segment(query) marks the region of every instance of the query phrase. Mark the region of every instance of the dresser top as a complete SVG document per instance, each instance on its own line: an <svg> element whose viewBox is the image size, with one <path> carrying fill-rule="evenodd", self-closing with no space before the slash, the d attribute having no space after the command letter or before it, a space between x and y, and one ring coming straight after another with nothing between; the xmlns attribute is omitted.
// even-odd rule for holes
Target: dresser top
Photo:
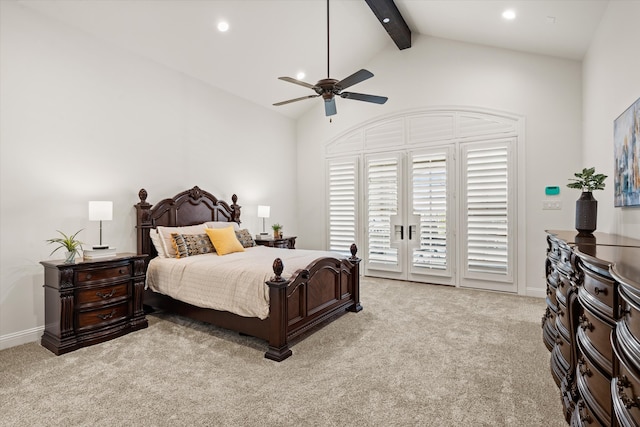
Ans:
<svg viewBox="0 0 640 427"><path fill-rule="evenodd" d="M82 257L76 257L75 262L66 264L63 259L42 261L40 262L43 266L50 267L58 267L81 266L86 265L88 266L92 264L104 262L114 262L121 261L134 258L146 258L148 255L140 255L133 253L126 253L118 253L114 256L87 260L82 259Z"/></svg>
<svg viewBox="0 0 640 427"><path fill-rule="evenodd" d="M640 240L614 234L596 232L591 235L580 235L574 230L544 230L549 234L553 235L570 245L581 244L612 246L617 246L640 247Z"/></svg>

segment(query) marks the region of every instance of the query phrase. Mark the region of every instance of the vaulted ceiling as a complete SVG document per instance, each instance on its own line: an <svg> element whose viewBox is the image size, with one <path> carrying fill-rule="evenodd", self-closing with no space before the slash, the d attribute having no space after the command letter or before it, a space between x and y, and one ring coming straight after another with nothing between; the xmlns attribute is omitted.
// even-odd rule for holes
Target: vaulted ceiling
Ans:
<svg viewBox="0 0 640 427"><path fill-rule="evenodd" d="M277 80L279 76L295 76L301 70L307 74L302 80L312 83L326 77L327 45L326 0L16 0L20 4L92 35L282 114L296 119L310 108L309 100L278 107L271 106L275 102L306 95L309 89ZM609 0L395 0L395 5L407 24L414 38L420 35L437 37L577 60L582 60ZM331 77L341 79L361 68L384 49L395 44L369 5L381 0L330 0ZM516 19L507 22L500 15L509 7L516 12ZM222 19L229 23L229 31L219 32L216 27ZM368 83L369 92L375 93L375 84Z"/></svg>

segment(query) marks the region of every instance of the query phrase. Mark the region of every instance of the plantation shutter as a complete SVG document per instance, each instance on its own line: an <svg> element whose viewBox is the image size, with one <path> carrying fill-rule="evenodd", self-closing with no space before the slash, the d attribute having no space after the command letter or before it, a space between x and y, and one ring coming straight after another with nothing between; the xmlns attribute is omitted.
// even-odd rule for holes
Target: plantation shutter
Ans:
<svg viewBox="0 0 640 427"><path fill-rule="evenodd" d="M357 241L357 225L358 205L357 201L358 187L358 158L346 158L328 161L328 176L329 238L329 250L341 253L343 255L350 255L350 246Z"/></svg>
<svg viewBox="0 0 640 427"><path fill-rule="evenodd" d="M489 279L504 281L512 281L512 259L510 255L512 251L513 237L510 231L512 227L510 191L510 146L506 141L496 143L475 143L463 147L463 203L463 211L465 254L463 259L464 267L464 276L468 278Z"/></svg>
<svg viewBox="0 0 640 427"><path fill-rule="evenodd" d="M398 249L392 246L392 234L398 214L399 196L400 163L398 154L372 156L367 159L366 177L367 183L366 195L367 199L367 247L368 253L367 266L373 268L394 271L400 269L398 254Z"/></svg>
<svg viewBox="0 0 640 427"><path fill-rule="evenodd" d="M413 237L418 242L412 242L411 259L411 267L412 273L434 274L450 274L450 265L448 233L448 200L449 196L448 185L448 167L449 151L443 148L426 152L414 152L411 156L411 184L412 214L417 222L417 236ZM413 221L409 220L410 226L413 227Z"/></svg>

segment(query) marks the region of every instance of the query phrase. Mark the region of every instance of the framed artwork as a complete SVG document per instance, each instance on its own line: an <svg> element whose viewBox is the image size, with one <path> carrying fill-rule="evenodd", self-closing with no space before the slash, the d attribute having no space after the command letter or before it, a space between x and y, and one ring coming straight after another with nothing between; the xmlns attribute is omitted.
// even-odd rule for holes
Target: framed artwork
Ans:
<svg viewBox="0 0 640 427"><path fill-rule="evenodd" d="M640 97L614 121L614 201L615 207L634 206L640 206Z"/></svg>

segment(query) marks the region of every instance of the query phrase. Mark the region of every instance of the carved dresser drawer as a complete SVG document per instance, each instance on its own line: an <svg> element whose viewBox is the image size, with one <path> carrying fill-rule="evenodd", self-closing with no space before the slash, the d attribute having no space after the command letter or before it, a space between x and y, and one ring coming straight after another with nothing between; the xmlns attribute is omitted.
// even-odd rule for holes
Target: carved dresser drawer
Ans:
<svg viewBox="0 0 640 427"><path fill-rule="evenodd" d="M610 343L610 336L613 325L594 314L585 308L578 318L578 329L577 334L578 340L581 344L582 351L588 353L591 359L597 363L611 376L613 372L612 368L613 352Z"/></svg>
<svg viewBox="0 0 640 427"><path fill-rule="evenodd" d="M571 316L567 307L562 302L558 301L557 311L556 316L556 328L559 333L563 335L570 344L571 330Z"/></svg>
<svg viewBox="0 0 640 427"><path fill-rule="evenodd" d="M600 369L597 364L593 363L585 353L578 355L578 366L576 372L578 387L581 398L585 401L591 412L600 420L603 425L610 425L611 421L612 407L610 391L611 383L611 376Z"/></svg>
<svg viewBox="0 0 640 427"><path fill-rule="evenodd" d="M45 330L40 344L58 355L86 346L105 341L147 326L142 300L145 280L145 263L146 255L126 254L120 254L103 260L81 261L71 264L66 264L60 261L45 261L41 262L45 269Z"/></svg>
<svg viewBox="0 0 640 427"><path fill-rule="evenodd" d="M87 305L103 305L109 303L113 303L120 300L126 300L129 295L129 281L98 287L77 290L75 298L76 303L78 306Z"/></svg>
<svg viewBox="0 0 640 427"><path fill-rule="evenodd" d="M131 267L128 263L123 265L113 266L107 266L99 268L77 271L76 276L77 283L81 284L82 283L99 281L104 280L115 280L124 278L125 279L131 276Z"/></svg>
<svg viewBox="0 0 640 427"><path fill-rule="evenodd" d="M128 314L128 303L126 300L125 302L115 305L105 307L88 311L79 311L77 315L77 330L81 331L103 327L115 322L121 321L126 319Z"/></svg>
<svg viewBox="0 0 640 427"><path fill-rule="evenodd" d="M611 279L594 272L588 268L584 268L584 280L582 288L586 292L582 296L582 300L591 305L593 309L598 310L610 317L613 317L614 313L614 281Z"/></svg>

